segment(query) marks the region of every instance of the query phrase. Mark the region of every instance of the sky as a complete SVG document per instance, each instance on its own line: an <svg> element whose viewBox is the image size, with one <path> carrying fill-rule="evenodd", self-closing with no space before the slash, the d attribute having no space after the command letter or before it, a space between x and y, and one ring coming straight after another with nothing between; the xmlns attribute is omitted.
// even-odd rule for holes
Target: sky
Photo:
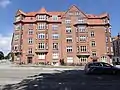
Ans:
<svg viewBox="0 0 120 90"><path fill-rule="evenodd" d="M92 14L98 14L98 15L105 12L109 13L110 17L110 23L112 27L112 36L116 36L118 32L120 32L120 0L0 0L0 50L2 50L6 55L10 50L11 40L13 31L14 31L13 27L14 17L17 10L20 9L24 11L25 12L38 11L41 7L45 7L47 11L67 11L70 6L74 4L74 5L78 6L80 10L81 10L85 13Z"/></svg>

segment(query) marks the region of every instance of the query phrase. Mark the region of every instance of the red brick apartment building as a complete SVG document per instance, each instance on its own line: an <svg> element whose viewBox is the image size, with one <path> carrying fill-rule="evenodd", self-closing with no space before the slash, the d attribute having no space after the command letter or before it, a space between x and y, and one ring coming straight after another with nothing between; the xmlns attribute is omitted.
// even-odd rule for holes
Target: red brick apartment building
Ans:
<svg viewBox="0 0 120 90"><path fill-rule="evenodd" d="M64 12L54 11L47 11L44 7L39 10L35 12L30 12L26 13L20 10L18 10L15 16L14 27L14 31L12 39L11 50L14 54L14 58L13 58L15 63L19 63L21 62L26 64L35 63L46 63L48 62L52 64L59 63L61 58L62 59L63 59L65 63L85 64L93 60L101 61L105 61L106 62L111 63L111 58L113 54L113 51L111 37L111 30L109 20L109 15L106 13L100 15L88 14L87 14L80 10L77 6L73 5L70 8Z"/></svg>

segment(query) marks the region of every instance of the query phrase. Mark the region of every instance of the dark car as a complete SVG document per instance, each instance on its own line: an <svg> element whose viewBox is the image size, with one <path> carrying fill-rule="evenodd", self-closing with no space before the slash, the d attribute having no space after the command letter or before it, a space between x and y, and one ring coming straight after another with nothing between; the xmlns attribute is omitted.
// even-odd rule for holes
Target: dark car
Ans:
<svg viewBox="0 0 120 90"><path fill-rule="evenodd" d="M107 63L103 62L89 62L91 63L87 63L84 69L86 75L87 74L120 74L120 68L118 68Z"/></svg>

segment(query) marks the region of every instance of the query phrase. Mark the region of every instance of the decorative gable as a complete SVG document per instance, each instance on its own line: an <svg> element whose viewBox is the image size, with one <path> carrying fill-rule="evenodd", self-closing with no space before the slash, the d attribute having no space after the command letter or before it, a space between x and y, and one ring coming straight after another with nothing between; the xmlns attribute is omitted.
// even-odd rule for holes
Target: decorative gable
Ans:
<svg viewBox="0 0 120 90"><path fill-rule="evenodd" d="M73 5L63 14L62 18L63 17L70 16L75 16L73 15L83 17L87 17L85 13L80 10L77 6Z"/></svg>

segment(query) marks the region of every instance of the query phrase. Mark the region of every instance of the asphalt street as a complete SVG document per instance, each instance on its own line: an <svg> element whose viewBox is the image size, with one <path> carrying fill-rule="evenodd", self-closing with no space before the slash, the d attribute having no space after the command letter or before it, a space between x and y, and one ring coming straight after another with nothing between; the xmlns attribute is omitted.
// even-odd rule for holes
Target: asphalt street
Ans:
<svg viewBox="0 0 120 90"><path fill-rule="evenodd" d="M59 73L42 73L31 76L30 76L27 78L21 81L20 83L7 85L3 86L1 90L120 90L120 76L112 75L85 75L83 71L84 70L67 70L63 71L59 71Z"/></svg>

